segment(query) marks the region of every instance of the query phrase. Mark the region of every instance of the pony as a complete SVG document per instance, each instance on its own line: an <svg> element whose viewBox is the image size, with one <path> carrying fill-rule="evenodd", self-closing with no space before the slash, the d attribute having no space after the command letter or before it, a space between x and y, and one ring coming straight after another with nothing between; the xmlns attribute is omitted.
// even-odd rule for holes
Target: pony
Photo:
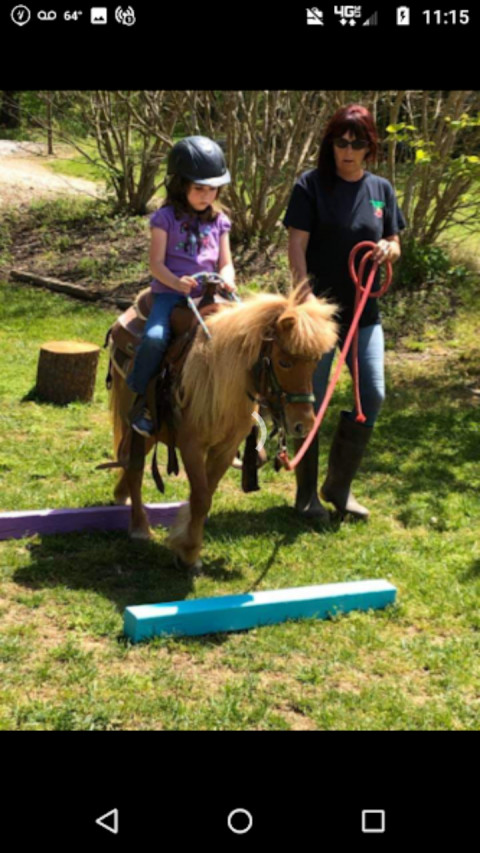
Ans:
<svg viewBox="0 0 480 853"><path fill-rule="evenodd" d="M174 553L176 565L199 568L205 519L211 508L213 496L221 479L231 464L241 443L252 430L252 415L263 405L268 406L275 424L297 439L306 436L314 423L312 376L319 359L336 345L339 330L333 318L338 306L313 296L308 283L304 282L286 296L279 294L252 294L243 301L222 306L205 318L210 337L199 327L173 388L174 412L174 442L180 453L190 486L189 501L178 512L169 533L168 544ZM134 439L142 440L142 464L126 461L114 491L115 503L131 503L130 537L148 539L151 533L141 496L144 460L155 440L169 443L168 433L162 426L155 438L145 439L133 432ZM117 457L129 425L128 416L134 397L113 361L110 403L114 429L114 450Z"/></svg>

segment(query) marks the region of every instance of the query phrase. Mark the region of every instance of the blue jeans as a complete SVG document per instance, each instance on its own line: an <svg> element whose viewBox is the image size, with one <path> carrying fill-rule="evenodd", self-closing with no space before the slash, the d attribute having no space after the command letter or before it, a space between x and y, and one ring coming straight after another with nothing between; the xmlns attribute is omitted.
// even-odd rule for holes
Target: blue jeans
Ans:
<svg viewBox="0 0 480 853"><path fill-rule="evenodd" d="M184 295L173 291L170 293L153 294L153 305L145 326L143 338L136 352L133 370L128 376L126 381L131 390L139 394L145 394L149 383L158 370L169 342L170 334L170 316L174 307L185 299Z"/></svg>
<svg viewBox="0 0 480 853"><path fill-rule="evenodd" d="M359 339L358 354L360 397L363 411L367 419L363 426L373 427L385 397L384 364L384 338L381 323L359 328ZM315 371L313 378L313 389L315 396L315 411L317 412L324 398L335 353L334 349L322 357ZM347 365L352 375L351 347L347 359ZM354 405L348 416L354 421L356 414L356 410Z"/></svg>

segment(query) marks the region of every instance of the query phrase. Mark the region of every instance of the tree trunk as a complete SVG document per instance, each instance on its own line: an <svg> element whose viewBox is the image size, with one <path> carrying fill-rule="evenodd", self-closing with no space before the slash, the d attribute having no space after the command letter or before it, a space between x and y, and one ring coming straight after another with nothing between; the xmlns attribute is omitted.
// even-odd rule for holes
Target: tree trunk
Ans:
<svg viewBox="0 0 480 853"><path fill-rule="evenodd" d="M2 91L2 100L0 110L0 126L11 129L15 129L20 127L20 92L14 91Z"/></svg>
<svg viewBox="0 0 480 853"><path fill-rule="evenodd" d="M47 103L47 137L48 155L51 156L54 154L53 147L53 138L52 115L52 103L51 98L48 98Z"/></svg>
<svg viewBox="0 0 480 853"><path fill-rule="evenodd" d="M51 341L42 345L38 363L36 391L42 399L59 404L63 404L78 400L88 402L92 400L94 391L97 366L100 352L100 348L94 344L74 341Z"/></svg>

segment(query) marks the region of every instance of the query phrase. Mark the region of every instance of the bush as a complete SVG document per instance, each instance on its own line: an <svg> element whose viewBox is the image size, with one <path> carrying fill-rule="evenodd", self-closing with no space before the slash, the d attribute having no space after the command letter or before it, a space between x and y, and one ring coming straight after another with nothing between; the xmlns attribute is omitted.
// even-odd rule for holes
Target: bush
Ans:
<svg viewBox="0 0 480 853"><path fill-rule="evenodd" d="M395 290L414 292L425 287L430 287L435 284L445 283L452 265L447 254L440 246L430 245L423 245L414 239L410 238L402 242L402 255L395 271Z"/></svg>
<svg viewBox="0 0 480 853"><path fill-rule="evenodd" d="M400 337L413 334L421 337L427 326L442 325L448 334L449 325L462 301L469 273L464 265L453 265L446 251L437 245L423 245L413 238L402 241L402 256L394 271L394 279L390 290L381 303L381 310L389 338L393 342Z"/></svg>

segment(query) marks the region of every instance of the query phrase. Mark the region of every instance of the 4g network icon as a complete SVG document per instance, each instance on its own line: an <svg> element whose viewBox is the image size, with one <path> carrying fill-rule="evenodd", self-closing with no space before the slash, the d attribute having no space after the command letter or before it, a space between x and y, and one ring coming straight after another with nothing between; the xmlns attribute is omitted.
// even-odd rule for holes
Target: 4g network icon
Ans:
<svg viewBox="0 0 480 853"><path fill-rule="evenodd" d="M338 17L342 26L355 26L362 15L362 7L353 5L334 5L334 15ZM323 15L323 11L316 7L306 8L307 16L307 25L324 25Z"/></svg>
<svg viewBox="0 0 480 853"><path fill-rule="evenodd" d="M334 6L334 14L340 18L340 24L345 25L355 26L357 22L355 19L361 18L362 10L362 6Z"/></svg>

